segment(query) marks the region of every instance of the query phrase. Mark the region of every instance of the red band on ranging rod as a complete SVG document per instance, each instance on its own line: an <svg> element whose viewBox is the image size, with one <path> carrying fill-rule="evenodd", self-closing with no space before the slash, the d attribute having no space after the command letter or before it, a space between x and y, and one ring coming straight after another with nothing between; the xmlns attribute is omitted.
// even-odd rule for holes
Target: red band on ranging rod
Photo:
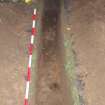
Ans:
<svg viewBox="0 0 105 105"><path fill-rule="evenodd" d="M37 18L36 14L35 16L34 14L32 17L32 20L36 20Z"/></svg>
<svg viewBox="0 0 105 105"><path fill-rule="evenodd" d="M34 45L30 44L28 50L29 48L29 55L32 55L33 50L33 46Z"/></svg>
<svg viewBox="0 0 105 105"><path fill-rule="evenodd" d="M28 67L27 76L27 81L30 81L31 77L31 68Z"/></svg>
<svg viewBox="0 0 105 105"><path fill-rule="evenodd" d="M25 99L24 101L24 105L28 105L28 99Z"/></svg>
<svg viewBox="0 0 105 105"><path fill-rule="evenodd" d="M34 35L35 36L37 32L36 28L32 28L32 35Z"/></svg>

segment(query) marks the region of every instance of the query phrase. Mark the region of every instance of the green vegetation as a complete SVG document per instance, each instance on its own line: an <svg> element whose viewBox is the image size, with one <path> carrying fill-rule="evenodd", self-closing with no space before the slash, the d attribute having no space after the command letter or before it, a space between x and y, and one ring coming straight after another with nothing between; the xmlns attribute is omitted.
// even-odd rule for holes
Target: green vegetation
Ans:
<svg viewBox="0 0 105 105"><path fill-rule="evenodd" d="M79 95L78 90L75 83L76 78L75 69L75 65L76 67L75 62L75 56L73 52L72 45L73 41L72 36L70 30L67 30L68 21L70 21L65 19L66 17L66 15L64 15L64 7L62 6L61 20L62 22L62 35L64 39L63 38L65 53L65 68L67 76L70 82L70 94L72 94L72 96L74 104L72 105L80 105Z"/></svg>
<svg viewBox="0 0 105 105"><path fill-rule="evenodd" d="M80 105L78 92L75 82L76 77L75 74L75 55L73 54L72 45L72 37L71 39L69 34L68 37L66 33L64 36L65 36L64 39L65 53L66 53L65 56L65 63L66 61L65 65L65 69L67 73L68 78L70 82L70 87L73 99L74 103L74 105Z"/></svg>

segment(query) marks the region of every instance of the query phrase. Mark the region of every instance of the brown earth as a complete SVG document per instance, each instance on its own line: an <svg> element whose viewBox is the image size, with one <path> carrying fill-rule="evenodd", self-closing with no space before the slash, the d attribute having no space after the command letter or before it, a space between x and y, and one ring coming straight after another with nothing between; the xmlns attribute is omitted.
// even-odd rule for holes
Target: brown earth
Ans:
<svg viewBox="0 0 105 105"><path fill-rule="evenodd" d="M19 8L22 6L11 4L6 4L0 3L0 73L0 104L3 105L21 105L23 102L25 86L25 81L26 67L28 54L27 50L27 46L29 38L29 34L31 34L27 31L31 29L30 24L31 17L24 8Z"/></svg>
<svg viewBox="0 0 105 105"><path fill-rule="evenodd" d="M105 86L104 79L105 81L105 63L104 65L105 59L104 60L105 54L105 19L104 21L105 16L104 11L105 13L104 7L105 9L105 1L103 0L93 0L83 1L75 0L73 1L72 10L70 16L71 30L73 37L74 43L73 47L76 55L76 59L77 65L76 70L79 77L83 82L84 88L82 95L84 97L85 103L87 105L104 105L105 94L104 90ZM23 8L22 6L10 4L1 4L0 2L0 50L1 48L0 55L0 72L1 70L0 77L1 77L0 82L0 103L3 105L19 105L23 103L24 92L25 88L25 82L26 66L28 58L27 45L28 40L29 42L29 35L31 24L30 12L32 12L32 10L31 9ZM64 88L68 89L67 85L66 78L64 75L62 64L63 62L60 57L59 52L58 50L56 54L55 52L52 48L51 51L51 55L53 50L54 51L53 55L54 57L49 58L48 54L44 53L41 65L41 66L38 67L44 72L39 72L40 81L40 85L38 82L38 85L40 93L37 93L40 98L36 101L40 104L43 103L43 105L46 104L64 105L64 103L69 104L68 98L68 94L67 91L64 91ZM46 36L46 40L50 38L51 41L51 36ZM43 62L48 57L49 62ZM53 100L47 101L48 97ZM43 98L41 99L40 95L43 95ZM55 45L51 44L53 45L55 50ZM46 96L44 92L48 94ZM66 88L65 86L61 84L65 84ZM63 98L65 100L62 102ZM67 97L63 97L63 96L67 96ZM51 69L51 71L48 70ZM52 31L51 34L52 36ZM48 51L50 54L49 50ZM58 59L53 59L56 58ZM58 70L60 69L61 71ZM58 97L60 96L61 98Z"/></svg>
<svg viewBox="0 0 105 105"><path fill-rule="evenodd" d="M61 38L60 37L60 28L59 24L60 12L60 2L59 0L54 2L54 0L45 0L45 1L42 18L42 27L43 35L41 35L41 46L42 44L40 55L41 55L39 61L37 76L37 85L36 100L36 104L41 105L73 105L73 103L69 93L69 86L68 82L64 68L64 63L62 55L62 50L60 46L61 43L59 43Z"/></svg>
<svg viewBox="0 0 105 105"><path fill-rule="evenodd" d="M27 45L29 41L30 36L31 22L31 15L32 9L26 6L14 4L2 4L1 2L0 7L0 37L1 41L0 42L0 46L1 50L0 59L2 59L0 64L1 64L0 68L1 72L0 77L1 75L0 84L1 82L0 93L0 103L3 105L19 105L23 104L24 99L25 87L25 79L27 66L26 65L28 60L28 56ZM42 45L43 45L41 54L43 58L41 62L39 61L40 65L38 66L37 79L37 83L36 90L37 88L36 97L36 103L45 105L60 105L71 105L69 104L73 102L70 99L69 93L68 91L69 89L65 72L64 73L64 68L63 61L61 56L61 52L59 44L59 30L57 21L59 17L49 13L49 17L45 17L52 20L48 20L53 22L49 23L50 27L48 29L47 25L45 30L43 28L44 34L42 37ZM33 104L32 100L29 102ZM46 24L46 20L44 20Z"/></svg>
<svg viewBox="0 0 105 105"><path fill-rule="evenodd" d="M82 85L86 85L84 87L84 89L82 94L85 100L85 104L88 105L105 105L105 91L104 93L105 85L105 45L105 1L103 0L86 0L88 1L82 0L83 1L78 0L74 0L73 2L71 15L70 19L71 25L71 30L73 37L74 41L74 45L73 45L76 55L77 65L76 70L77 68L77 73L79 77L80 80L84 80L83 81Z"/></svg>

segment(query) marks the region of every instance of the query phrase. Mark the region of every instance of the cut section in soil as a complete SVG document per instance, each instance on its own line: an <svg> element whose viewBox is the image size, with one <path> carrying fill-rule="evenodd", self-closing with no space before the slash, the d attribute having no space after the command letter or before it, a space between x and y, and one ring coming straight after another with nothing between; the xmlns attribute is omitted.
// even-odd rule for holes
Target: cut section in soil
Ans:
<svg viewBox="0 0 105 105"><path fill-rule="evenodd" d="M64 70L64 64L62 54L62 50L60 46L61 39L60 30L60 19L61 1L59 0L44 0L44 6L42 18L42 26L43 36L42 34L40 41L41 39L41 50L40 55L41 55L40 59L38 63L37 80L37 84L36 89L37 87L36 96L36 104L41 105L73 105L71 100L70 99L69 85L67 79L66 74Z"/></svg>

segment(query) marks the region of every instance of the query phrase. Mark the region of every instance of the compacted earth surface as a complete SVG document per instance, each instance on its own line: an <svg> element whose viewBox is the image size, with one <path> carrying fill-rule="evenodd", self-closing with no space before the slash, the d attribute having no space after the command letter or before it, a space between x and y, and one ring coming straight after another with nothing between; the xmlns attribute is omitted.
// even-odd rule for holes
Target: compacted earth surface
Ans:
<svg viewBox="0 0 105 105"><path fill-rule="evenodd" d="M30 37L31 23L32 25L31 19L32 11L33 11L31 7L20 4L1 3L0 6L0 50L1 48L0 55L0 65L0 72L1 70L0 77L1 77L0 82L1 86L0 87L0 103L3 105L20 105L24 103L25 84L26 74L28 59L28 50L27 50ZM52 2L50 0L50 6L48 5L49 1L47 0L47 5L45 5L43 12L43 17L42 28L43 34L40 40L41 40L41 51L39 55L41 55L41 58L39 58L38 65L37 75L36 88L36 96L35 100L36 104L41 105L72 105L72 101L68 91L69 89L68 81L64 70L63 59L59 41L60 35L59 23L60 23L59 19L60 11L60 1L58 1ZM30 100L30 103L34 105L33 100ZM34 89L33 92L35 92Z"/></svg>
<svg viewBox="0 0 105 105"><path fill-rule="evenodd" d="M75 59L76 65L77 78L80 82L79 87L79 92L83 99L85 105L104 105L105 101L105 94L104 90L105 86L104 79L105 81L105 63L104 65L105 59L105 22L104 18L105 18L105 0L90 0L86 1L82 0L71 0L73 1L68 3L70 3L71 7L67 13L71 16L68 19L70 27L66 29L72 33L73 43L73 48L76 60ZM6 4L0 3L0 73L0 101L1 105L19 105L23 104L24 99L25 87L25 83L26 71L28 59L28 53L27 48L30 36L31 24L31 20L32 8L28 6L23 6L19 4ZM43 34L40 40L42 44L40 53L41 57L38 62L37 80L36 87L36 103L39 105L72 105L72 101L70 97L68 86L68 81L65 74L63 62L62 51L59 44L60 33L59 24L59 13L53 12L53 10L49 13L46 9L43 15L44 21L42 25ZM47 11L47 16L46 14Z"/></svg>
<svg viewBox="0 0 105 105"><path fill-rule="evenodd" d="M31 26L31 9L27 11L27 7L22 8L24 7L22 5L8 4L6 4L0 3L0 73L0 104L3 105L22 105L23 103L24 97L25 83L26 67L28 55L27 46L30 35L29 30L30 32Z"/></svg>
<svg viewBox="0 0 105 105"><path fill-rule="evenodd" d="M76 69L78 76L78 78L81 82L83 92L80 94L83 95L84 99L86 105L104 105L105 103L105 94L104 90L105 86L105 1L103 0L74 0L72 3L72 9L70 17L71 27L71 31L73 36L73 40L74 40L73 46L76 56L76 60L77 66L76 64Z"/></svg>
<svg viewBox="0 0 105 105"><path fill-rule="evenodd" d="M60 44L60 25L59 27L60 19L61 5L60 0L45 0L44 2L44 6L42 18L42 27L43 35L41 35L41 47L39 63L38 64L37 80L36 103L39 105L73 105L72 100L69 93L69 85L64 68L64 63L62 55L62 50L60 46L61 42Z"/></svg>

